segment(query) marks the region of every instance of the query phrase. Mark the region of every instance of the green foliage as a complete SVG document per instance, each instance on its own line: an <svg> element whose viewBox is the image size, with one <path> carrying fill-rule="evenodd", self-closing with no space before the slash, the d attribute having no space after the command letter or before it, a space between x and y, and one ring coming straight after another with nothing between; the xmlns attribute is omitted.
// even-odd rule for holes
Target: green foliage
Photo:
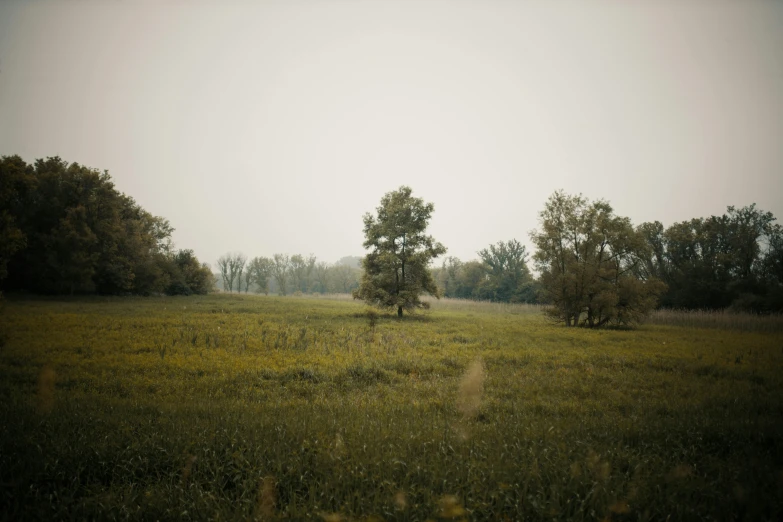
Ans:
<svg viewBox="0 0 783 522"><path fill-rule="evenodd" d="M0 283L8 276L8 263L11 257L26 246L27 239L18 222L25 204L29 198L29 194L34 188L35 179L31 168L18 156L12 156L0 158Z"/></svg>
<svg viewBox="0 0 783 522"><path fill-rule="evenodd" d="M180 250L170 258L172 266L169 276L169 283L165 291L167 295L181 295L206 294L213 290L214 283L211 270L207 264L200 265L192 250Z"/></svg>
<svg viewBox="0 0 783 522"><path fill-rule="evenodd" d="M247 271L247 277L250 284L254 284L258 292L268 294L269 290L269 279L272 273L273 260L265 257L255 257L249 263Z"/></svg>
<svg viewBox="0 0 783 522"><path fill-rule="evenodd" d="M204 287L204 281L197 282L200 265L184 261L171 251L170 237L173 229L166 219L151 215L136 204L134 200L116 190L107 171L102 173L75 163L69 164L57 157L36 161L34 165L27 165L17 156L0 158L0 253L0 282L7 273L6 289L58 294L100 293L105 294L142 294L161 293L183 282L194 292L199 293Z"/></svg>
<svg viewBox="0 0 783 522"><path fill-rule="evenodd" d="M533 279L527 266L528 255L524 246L514 239L506 242L501 241L478 252L481 261L463 262L454 257L446 258L441 267L431 270L444 296L449 297L500 302L521 302L534 303L539 302L538 285Z"/></svg>
<svg viewBox="0 0 783 522"><path fill-rule="evenodd" d="M403 324L381 313L370 328L364 306L350 300L214 295L190 297L8 300L0 318L0 330L8 332L0 354L0 512L8 519L63 520L132 519L147 520L338 520L602 520L780 520L783 515L780 478L783 460L778 441L783 425L783 340L779 332L644 325L634 331L566 329L547 322L533 305L436 300L429 312ZM478 360L484 374L478 382L471 377Z"/></svg>
<svg viewBox="0 0 783 522"><path fill-rule="evenodd" d="M362 273L361 269L355 267L351 265L341 264L339 263L329 267L325 275L328 282L330 291L336 293L347 293L349 294L358 288Z"/></svg>
<svg viewBox="0 0 783 522"><path fill-rule="evenodd" d="M290 278L291 266L290 258L288 254L282 254L278 253L273 256L271 267L271 273L277 283L279 294L282 296L286 296L288 289L288 283Z"/></svg>
<svg viewBox="0 0 783 522"><path fill-rule="evenodd" d="M507 302L533 302L535 297L532 293L532 278L526 263L528 255L525 246L515 239L505 242L501 241L478 252L480 258L484 264L487 276L482 297L486 296L493 300Z"/></svg>
<svg viewBox="0 0 783 522"><path fill-rule="evenodd" d="M365 249L372 249L362 261L363 273L359 288L353 292L353 297L382 308L396 308L398 316L402 316L404 309L411 310L427 306L420 299L422 292L439 297L438 288L428 268L431 261L446 252L446 248L425 233L434 207L432 203L426 203L420 198L413 198L411 188L403 186L396 191L385 194L377 211L377 216L367 213L364 218Z"/></svg>
<svg viewBox="0 0 783 522"><path fill-rule="evenodd" d="M296 290L305 293L311 292L313 283L313 278L316 261L316 257L312 254L306 257L298 254L290 256L290 275L293 286Z"/></svg>
<svg viewBox="0 0 783 522"><path fill-rule="evenodd" d="M445 296L462 299L466 299L485 300L484 286L486 283L486 274L485 267L480 261L473 261L463 262L457 258L451 256L444 260L442 267L438 269L433 270L437 277L438 282Z"/></svg>
<svg viewBox="0 0 783 522"><path fill-rule="evenodd" d="M726 214L676 223L666 229L658 222L642 224L639 228L650 248L645 259L646 270L667 283L669 289L661 296L661 304L667 307L691 309L715 309L731 307L736 309L763 312L783 310L783 301L778 297L783 291L783 241L780 227L771 213L759 210L754 204L743 208L728 207Z"/></svg>
<svg viewBox="0 0 783 522"><path fill-rule="evenodd" d="M534 258L541 274L540 281L544 292L553 306L551 314L568 326L579 325L594 327L612 324L627 325L638 323L656 306L657 298L666 286L642 270L642 259L648 255L648 246L641 233L634 230L628 218L615 216L610 205L604 201L591 202L580 196L570 196L559 190L550 197L540 215L541 230L532 232L531 237L537 248Z"/></svg>

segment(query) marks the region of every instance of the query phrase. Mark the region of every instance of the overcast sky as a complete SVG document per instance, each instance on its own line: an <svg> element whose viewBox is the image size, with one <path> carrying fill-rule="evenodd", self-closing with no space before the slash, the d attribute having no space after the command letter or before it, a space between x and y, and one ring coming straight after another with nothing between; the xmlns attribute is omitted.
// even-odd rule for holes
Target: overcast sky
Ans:
<svg viewBox="0 0 783 522"><path fill-rule="evenodd" d="M52 155L110 172L118 189L135 198L146 210L170 219L177 247L194 249L200 260L212 263L226 251L241 251L250 256L309 252L328 262L362 253L362 214L374 210L383 194L405 184L435 207L430 233L464 261L490 243L516 238L526 243L547 197L556 189L609 200L617 212L637 223L658 219L665 225L753 203L783 219L783 2L725 1L574 2L560 1L298 1L254 2L24 1L0 1L0 155L20 154L27 161Z"/></svg>

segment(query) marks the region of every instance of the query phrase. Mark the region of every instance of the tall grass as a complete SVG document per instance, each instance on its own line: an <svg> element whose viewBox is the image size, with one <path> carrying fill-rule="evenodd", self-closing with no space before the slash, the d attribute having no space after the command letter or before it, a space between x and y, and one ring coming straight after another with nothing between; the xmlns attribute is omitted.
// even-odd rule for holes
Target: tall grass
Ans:
<svg viewBox="0 0 783 522"><path fill-rule="evenodd" d="M710 328L754 332L783 332L783 314L774 314L762 315L743 312L735 312L727 310L691 310L661 309L652 312L646 321L647 324L679 326L690 328Z"/></svg>
<svg viewBox="0 0 783 522"><path fill-rule="evenodd" d="M485 314L512 314L519 315L542 314L545 307L541 305L522 303L510 303L451 298L445 298L437 299L430 297L426 297L422 300L429 303L433 309L440 310L474 312Z"/></svg>

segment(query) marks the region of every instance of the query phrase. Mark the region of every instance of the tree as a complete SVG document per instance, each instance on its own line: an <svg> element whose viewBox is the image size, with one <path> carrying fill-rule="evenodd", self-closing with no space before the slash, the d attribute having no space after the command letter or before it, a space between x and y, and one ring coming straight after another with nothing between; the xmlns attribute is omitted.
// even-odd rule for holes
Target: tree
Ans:
<svg viewBox="0 0 783 522"><path fill-rule="evenodd" d="M351 293L354 289L358 288L358 284L361 277L361 270L348 265L338 264L329 268L327 277L330 284L330 288L336 293Z"/></svg>
<svg viewBox="0 0 783 522"><path fill-rule="evenodd" d="M236 277L237 283L237 292L241 294L241 286L242 276L247 259L243 254L239 253L235 253L232 257L230 267L231 277L232 281L234 277Z"/></svg>
<svg viewBox="0 0 783 522"><path fill-rule="evenodd" d="M217 263L218 269L220 273L222 281L223 291L231 292L233 289L233 281L231 278L231 265L232 261L231 254L225 254L218 259Z"/></svg>
<svg viewBox="0 0 783 522"><path fill-rule="evenodd" d="M364 249L372 249L362 260L363 274L359 288L353 292L353 297L382 308L396 308L398 317L402 317L404 309L411 310L428 306L420 301L420 295L425 292L439 298L439 290L428 268L431 261L446 252L446 248L425 233L434 208L433 204L411 196L412 189L403 185L396 191L387 193L382 199L376 217L369 213L364 216Z"/></svg>
<svg viewBox="0 0 783 522"><path fill-rule="evenodd" d="M179 269L175 266L171 235L173 229L166 219L154 216L142 208L130 197L117 191L107 170L103 172L74 163L69 164L58 157L37 160L33 165L28 165L17 156L0 158L0 282L7 275L4 285L10 290L23 290L45 293L151 294L164 292L169 288Z"/></svg>
<svg viewBox="0 0 783 522"><path fill-rule="evenodd" d="M86 223L86 209L82 206L68 208L65 218L61 219L58 227L54 229L48 241L50 266L56 271L56 280L59 292L72 294L91 292L95 290L93 279L98 256L92 249L98 242L98 238Z"/></svg>
<svg viewBox="0 0 783 522"><path fill-rule="evenodd" d="M223 281L223 291L233 292L235 280L236 281L237 291L241 293L242 274L247 260L243 253L226 253L218 259L217 264L219 270Z"/></svg>
<svg viewBox="0 0 783 522"><path fill-rule="evenodd" d="M255 284L259 292L263 292L265 295L269 292L268 281L272 271L273 262L271 259L264 257L255 257L250 262L248 266L247 277L251 284Z"/></svg>
<svg viewBox="0 0 783 522"><path fill-rule="evenodd" d="M286 254L274 254L271 269L271 273L274 278L279 290L279 294L283 296L287 295L287 284L290 273L290 269L291 265L289 256Z"/></svg>
<svg viewBox="0 0 783 522"><path fill-rule="evenodd" d="M18 222L27 199L34 186L34 179L31 168L18 156L0 157L0 282L6 278L8 273L8 262L15 253L25 248L27 244L27 239Z"/></svg>
<svg viewBox="0 0 783 522"><path fill-rule="evenodd" d="M361 268L362 257L358 256L344 256L334 264L339 265L343 265L359 269Z"/></svg>
<svg viewBox="0 0 783 522"><path fill-rule="evenodd" d="M540 280L544 294L553 304L551 314L569 326L599 327L610 324L630 325L639 321L656 305L658 295L666 288L660 281L646 274L642 260L647 254L648 247L642 234L633 229L628 218L615 216L610 205L602 200L592 203L580 196L570 196L559 190L550 197L540 215L541 230L531 232L531 237L537 248L534 258L541 275Z"/></svg>
<svg viewBox="0 0 783 522"><path fill-rule="evenodd" d="M531 278L526 262L528 256L525 246L515 239L505 242L501 241L478 252L479 256L486 267L488 278L488 287L492 300L506 302L516 302L533 301L533 296L529 294L529 285Z"/></svg>
<svg viewBox="0 0 783 522"><path fill-rule="evenodd" d="M203 265L199 263L192 250L181 250L169 256L171 263L170 283L166 289L166 294L171 295L181 295L206 294L213 289L213 277L209 265Z"/></svg>
<svg viewBox="0 0 783 522"><path fill-rule="evenodd" d="M770 226L767 242L766 252L764 254L761 268L762 280L765 283L766 293L765 299L766 303L766 309L770 311L779 311L783 310L783 228L778 223Z"/></svg>
<svg viewBox="0 0 783 522"><path fill-rule="evenodd" d="M742 208L728 207L725 214L675 223L665 230L659 222L645 223L638 227L650 249L644 260L646 272L664 281L669 287L660 300L663 306L682 308L704 308L715 309L728 307L759 312L778 309L775 285L769 282L768 273L770 247L775 245L775 217L770 213L759 209L753 204Z"/></svg>
<svg viewBox="0 0 783 522"><path fill-rule="evenodd" d="M289 269L293 285L299 292L308 293L311 289L313 272L316 264L316 258L312 253L307 257L298 254L290 256L290 265Z"/></svg>
<svg viewBox="0 0 783 522"><path fill-rule="evenodd" d="M223 288L224 291L230 291L229 278L229 271L230 255L226 254L217 259L217 265L219 272L221 276Z"/></svg>
<svg viewBox="0 0 783 522"><path fill-rule="evenodd" d="M324 261L320 261L315 264L313 272L314 276L314 284L313 289L314 291L322 294L327 292L329 288L329 265Z"/></svg>
<svg viewBox="0 0 783 522"><path fill-rule="evenodd" d="M487 299L484 290L487 281L487 275L483 263L476 260L472 260L461 264L456 275L456 285L454 297L469 299Z"/></svg>

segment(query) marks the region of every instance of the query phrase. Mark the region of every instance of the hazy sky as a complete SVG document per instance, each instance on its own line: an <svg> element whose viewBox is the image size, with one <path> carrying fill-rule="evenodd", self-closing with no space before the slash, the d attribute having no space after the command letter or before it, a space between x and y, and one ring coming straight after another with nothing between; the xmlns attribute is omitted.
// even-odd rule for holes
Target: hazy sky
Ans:
<svg viewBox="0 0 783 522"><path fill-rule="evenodd" d="M362 253L362 214L374 210L383 194L404 184L435 207L430 233L465 261L490 243L517 237L525 243L548 196L556 189L611 201L617 213L637 223L658 219L665 224L724 212L726 206L755 203L783 219L783 2L663 0L642 2L532 1L299 1L253 2L1 1L0 6L0 155L18 154L28 161L52 155L110 172L117 186L151 212L171 220L177 247L194 249L200 260L213 263L223 252L239 250L250 256L310 252L327 262Z"/></svg>

